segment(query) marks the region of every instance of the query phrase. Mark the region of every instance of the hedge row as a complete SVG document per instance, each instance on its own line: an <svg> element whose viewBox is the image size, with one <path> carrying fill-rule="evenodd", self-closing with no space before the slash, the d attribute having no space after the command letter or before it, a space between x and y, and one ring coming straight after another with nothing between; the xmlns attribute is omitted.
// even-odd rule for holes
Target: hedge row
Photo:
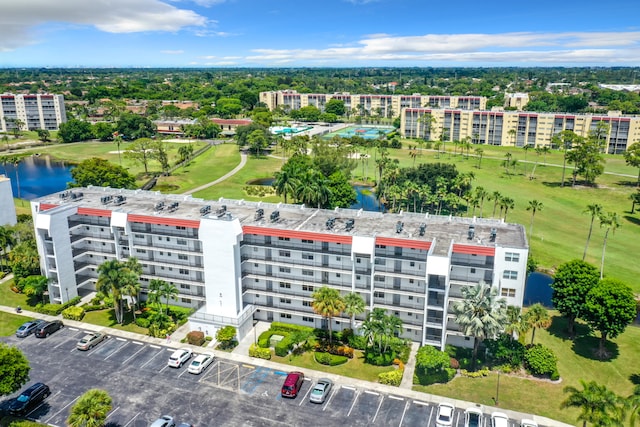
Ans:
<svg viewBox="0 0 640 427"><path fill-rule="evenodd" d="M299 325L282 323L280 322L273 322L270 327L270 331L277 333L278 332L290 333L299 332L310 333L314 333L315 329L311 327Z"/></svg>
<svg viewBox="0 0 640 427"><path fill-rule="evenodd" d="M270 343L271 337L276 333L272 330L268 330L261 333L258 338L258 346L262 348L268 348L270 347Z"/></svg>
<svg viewBox="0 0 640 427"><path fill-rule="evenodd" d="M82 320L85 314L85 310L81 307L76 306L72 306L67 308L62 311L62 317L65 319L75 320L78 321Z"/></svg>
<svg viewBox="0 0 640 427"><path fill-rule="evenodd" d="M397 369L387 372L380 373L378 376L378 381L382 384L390 385L398 387L401 383L403 375L403 369Z"/></svg>
<svg viewBox="0 0 640 427"><path fill-rule="evenodd" d="M335 366L343 364L347 362L348 358L345 356L336 355L324 352L314 352L315 360L319 363L325 365L331 366Z"/></svg>
<svg viewBox="0 0 640 427"><path fill-rule="evenodd" d="M64 304L52 304L36 305L33 311L43 314L54 316L60 315L62 311L69 307L74 306L80 302L81 298L79 296L73 298Z"/></svg>
<svg viewBox="0 0 640 427"><path fill-rule="evenodd" d="M263 359L270 360L271 358L271 353L269 349L267 348L262 348L254 344L251 344L249 351L249 356Z"/></svg>

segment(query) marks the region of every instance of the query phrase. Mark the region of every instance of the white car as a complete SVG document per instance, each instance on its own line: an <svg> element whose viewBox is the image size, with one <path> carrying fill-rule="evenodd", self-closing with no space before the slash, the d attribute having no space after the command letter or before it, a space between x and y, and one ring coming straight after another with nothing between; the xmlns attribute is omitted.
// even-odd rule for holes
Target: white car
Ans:
<svg viewBox="0 0 640 427"><path fill-rule="evenodd" d="M529 419L522 419L521 422L521 427L538 427L538 425L536 421Z"/></svg>
<svg viewBox="0 0 640 427"><path fill-rule="evenodd" d="M447 403L439 403L438 407L436 419L436 427L451 427L453 424L453 419L455 407Z"/></svg>
<svg viewBox="0 0 640 427"><path fill-rule="evenodd" d="M483 420L483 414L481 410L477 408L471 407L465 410L464 415L465 419L464 424L465 427L481 427L484 425Z"/></svg>
<svg viewBox="0 0 640 427"><path fill-rule="evenodd" d="M175 350L169 358L168 363L169 367L179 368L180 367L191 358L193 353L190 349L186 348Z"/></svg>
<svg viewBox="0 0 640 427"><path fill-rule="evenodd" d="M508 422L508 417L506 414L499 412L493 412L491 415L491 427L508 427L509 423Z"/></svg>
<svg viewBox="0 0 640 427"><path fill-rule="evenodd" d="M214 360L214 355L209 353L204 353L197 356L190 364L188 368L188 372L194 374L199 374L203 372Z"/></svg>

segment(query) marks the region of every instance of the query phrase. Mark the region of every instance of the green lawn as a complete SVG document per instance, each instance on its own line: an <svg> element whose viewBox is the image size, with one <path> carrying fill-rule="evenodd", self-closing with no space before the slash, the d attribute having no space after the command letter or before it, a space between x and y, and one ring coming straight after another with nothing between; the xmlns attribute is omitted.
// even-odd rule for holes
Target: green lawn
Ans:
<svg viewBox="0 0 640 427"><path fill-rule="evenodd" d="M5 306L14 307L20 306L26 309L29 307L28 300L27 296L23 294L14 292L10 289L12 288L14 281L10 280L5 282L0 285L0 304Z"/></svg>
<svg viewBox="0 0 640 427"><path fill-rule="evenodd" d="M610 341L608 350L615 355L609 360L601 361L594 357L593 352L598 347L597 334L591 334L585 324L578 327L579 336L572 343L564 333L567 323L554 312L553 323L549 330L536 330L536 342L551 348L558 357L558 366L562 381L557 384L535 379L528 379L504 374L500 375L499 406L504 408L543 416L574 424L579 411L574 409L560 409L559 405L566 397L562 389L569 385L581 389L579 379L593 380L608 387L619 395L624 396L630 395L640 373L637 357L640 351L640 327L630 327L618 338ZM495 405L493 399L496 395L497 383L497 375L493 373L488 377L476 379L458 377L447 384L424 386L414 386L414 389L440 395L472 401L487 405ZM530 334L526 341L530 342Z"/></svg>
<svg viewBox="0 0 640 427"><path fill-rule="evenodd" d="M373 382L378 382L378 374L396 369L393 367L380 367L364 363L364 354L360 351L356 350L354 358L342 365L332 367L321 364L315 361L314 356L311 350L300 355L281 357L272 354L272 361L292 366L320 371Z"/></svg>
<svg viewBox="0 0 640 427"><path fill-rule="evenodd" d="M105 327L108 327L125 331L144 335L148 335L148 329L140 327L133 322L131 312L125 312L123 324L117 324L115 317L114 309L103 310L91 311L86 313L82 321L88 323Z"/></svg>
<svg viewBox="0 0 640 427"><path fill-rule="evenodd" d="M14 314L12 313L0 312L0 336L9 336L15 334L18 327L27 321L32 320L32 318L22 315Z"/></svg>

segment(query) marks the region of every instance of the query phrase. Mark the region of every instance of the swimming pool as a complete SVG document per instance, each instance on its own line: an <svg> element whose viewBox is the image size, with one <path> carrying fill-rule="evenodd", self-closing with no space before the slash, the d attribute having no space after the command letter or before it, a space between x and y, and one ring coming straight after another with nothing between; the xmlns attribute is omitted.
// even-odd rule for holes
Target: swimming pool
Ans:
<svg viewBox="0 0 640 427"><path fill-rule="evenodd" d="M312 126L294 127L276 126L275 126L274 127L270 127L269 129L271 133L276 135L281 134L294 134L302 132L309 130L313 128Z"/></svg>
<svg viewBox="0 0 640 427"><path fill-rule="evenodd" d="M358 136L364 139L377 139L381 137L381 133L386 135L394 131L396 129L393 127L371 126L350 126L335 132L328 133L323 137L329 139L335 136L339 136L345 138L350 138L354 136Z"/></svg>

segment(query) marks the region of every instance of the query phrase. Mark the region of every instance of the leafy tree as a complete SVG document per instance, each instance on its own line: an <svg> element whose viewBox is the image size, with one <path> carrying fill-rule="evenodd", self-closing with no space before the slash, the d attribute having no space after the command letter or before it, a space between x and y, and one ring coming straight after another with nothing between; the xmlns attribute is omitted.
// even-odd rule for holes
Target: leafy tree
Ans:
<svg viewBox="0 0 640 427"><path fill-rule="evenodd" d="M593 203L595 204L589 204L584 212L590 214L591 218L589 230L586 243L585 248L582 259L583 261L585 260L592 233L593 225L595 218L600 217L603 213L601 204Z"/></svg>
<svg viewBox="0 0 640 427"><path fill-rule="evenodd" d="M75 119L71 119L66 122L59 125L58 138L64 143L76 142L89 140L93 138L93 134L91 124L87 122Z"/></svg>
<svg viewBox="0 0 640 427"><path fill-rule="evenodd" d="M107 417L112 408L112 399L106 391L98 389L90 389L78 398L78 399L71 409L70 415L67 420L68 427L100 427L104 426Z"/></svg>
<svg viewBox="0 0 640 427"><path fill-rule="evenodd" d="M256 123L252 123L245 126L238 126L236 130L236 136L238 145L244 146L249 144L248 137L252 133L256 130L260 130L268 141L270 138L268 129L264 126L260 124Z"/></svg>
<svg viewBox="0 0 640 427"><path fill-rule="evenodd" d="M74 183L69 183L69 187L85 187L89 185L131 189L136 188L135 177L130 174L127 170L120 166L115 165L104 159L94 157L83 161L71 170L71 175L74 180Z"/></svg>
<svg viewBox="0 0 640 427"><path fill-rule="evenodd" d="M335 99L330 99L325 105L324 109L325 113L334 114L337 116L343 116L346 110L343 100Z"/></svg>
<svg viewBox="0 0 640 427"><path fill-rule="evenodd" d="M40 262L35 241L29 241L23 241L14 246L9 254L9 261L12 271L16 280L40 273Z"/></svg>
<svg viewBox="0 0 640 427"><path fill-rule="evenodd" d="M568 150L570 150L576 142L580 141L580 137L571 130L564 130L557 135L552 138L552 142L560 146L563 151L563 166L561 182L561 187L564 186L566 165L567 161L567 156Z"/></svg>
<svg viewBox="0 0 640 427"><path fill-rule="evenodd" d="M318 108L312 105L308 105L297 110L297 114L295 114L298 119L305 121L314 122L319 120L321 112ZM294 115L292 113L292 118Z"/></svg>
<svg viewBox="0 0 640 427"><path fill-rule="evenodd" d="M153 147L151 152L154 159L160 163L162 171L165 172L169 169L170 165L169 164L167 144L162 140L153 140L152 147Z"/></svg>
<svg viewBox="0 0 640 427"><path fill-rule="evenodd" d="M156 156L156 146L155 141L149 138L140 138L135 140L125 152L125 157L126 157L136 163L144 166L145 174L148 174L148 163Z"/></svg>
<svg viewBox="0 0 640 427"><path fill-rule="evenodd" d="M312 295L313 300L312 305L313 311L327 320L329 333L329 342L332 343L332 319L335 317L340 315L345 309L345 303L338 290L324 286L315 291Z"/></svg>
<svg viewBox="0 0 640 427"><path fill-rule="evenodd" d="M552 299L553 306L568 320L568 332L572 339L575 333L574 328L576 318L582 318L585 312L586 295L599 282L599 273L596 267L586 262L576 259L560 265L556 271L553 283L551 285L553 290Z"/></svg>
<svg viewBox="0 0 640 427"><path fill-rule="evenodd" d="M572 186L575 186L576 176L583 176L587 184L591 185L595 183L595 179L604 172L604 159L601 153L604 146L603 133L606 137L607 125L603 122L599 122L594 130L589 132L589 136L585 139L579 139L574 141L574 147L567 154L567 161L574 164L573 179Z"/></svg>
<svg viewBox="0 0 640 427"><path fill-rule="evenodd" d="M8 226L0 226L0 270L2 267L9 247L14 245L16 241L12 228Z"/></svg>
<svg viewBox="0 0 640 427"><path fill-rule="evenodd" d="M605 254L608 236L610 231L615 235L615 230L621 226L619 216L616 212L609 212L608 213L600 215L600 228L604 227L606 229L603 244L602 254L601 261L600 278L603 279L604 266Z"/></svg>
<svg viewBox="0 0 640 427"><path fill-rule="evenodd" d="M93 125L92 129L93 131L94 137L102 141L109 141L113 139L114 127L112 123L102 122L98 122Z"/></svg>
<svg viewBox="0 0 640 427"><path fill-rule="evenodd" d="M637 186L640 187L640 141L630 145L627 149L623 154L626 164L630 166L638 168L639 172L637 180Z"/></svg>
<svg viewBox="0 0 640 427"><path fill-rule="evenodd" d="M532 212L530 226L529 236L529 240L531 240L533 227L534 217L536 213L537 212L543 210L544 206L543 203L534 199L534 200L529 201L529 204L526 209L527 210Z"/></svg>
<svg viewBox="0 0 640 427"><path fill-rule="evenodd" d="M345 314L350 316L350 325L352 330L355 330L355 316L364 312L366 308L366 305L364 299L358 293L352 292L344 296L344 301L345 305L344 312Z"/></svg>
<svg viewBox="0 0 640 427"><path fill-rule="evenodd" d="M35 296L43 300L44 294L48 289L49 278L39 275L34 275L26 277L22 280L21 285L23 289L23 293L28 296Z"/></svg>
<svg viewBox="0 0 640 427"><path fill-rule="evenodd" d="M331 208L341 207L342 208L347 208L357 201L357 194L347 178L342 171L337 171L330 175L328 180L326 183L329 196L326 205Z"/></svg>
<svg viewBox="0 0 640 427"><path fill-rule="evenodd" d="M591 288L585 299L585 311L584 316L586 321L595 329L599 331L601 336L598 353L602 358L605 354L605 344L608 337L615 338L624 331L626 327L634 321L637 315L637 306L632 289L624 283L616 279L606 278L599 281L598 284Z"/></svg>
<svg viewBox="0 0 640 427"><path fill-rule="evenodd" d="M0 343L0 396L10 395L20 389L29 379L30 366L28 360L20 350L16 347L8 345L4 343Z"/></svg>
<svg viewBox="0 0 640 427"><path fill-rule="evenodd" d="M503 332L507 321L507 311L506 300L503 298L498 299L498 289L482 281L473 287L463 287L462 292L463 300L458 302L453 305L453 311L455 315L455 320L464 334L474 338L472 365L475 370L478 350L481 343L484 339L490 338L494 338L499 334Z"/></svg>
<svg viewBox="0 0 640 427"><path fill-rule="evenodd" d="M636 205L640 205L640 190L639 188L636 192L636 193L631 194L630 197L629 197L632 202L632 205L631 214L634 214Z"/></svg>
<svg viewBox="0 0 640 427"><path fill-rule="evenodd" d="M134 140L142 138L151 138L156 132L155 126L148 118L132 113L123 113L119 118L116 124L116 130L124 139Z"/></svg>
<svg viewBox="0 0 640 427"><path fill-rule="evenodd" d="M215 112L224 118L229 118L234 117L242 111L242 103L240 99L234 98L219 98L216 103Z"/></svg>
<svg viewBox="0 0 640 427"><path fill-rule="evenodd" d="M193 154L194 150L194 148L192 144L187 144L180 146L178 150L178 154L180 157L179 163L184 163L185 167L186 165L186 161L190 159Z"/></svg>
<svg viewBox="0 0 640 427"><path fill-rule="evenodd" d="M268 146L268 140L265 136L264 132L258 129L256 129L248 135L247 140L249 147L250 151L254 153L255 155L260 156L262 151Z"/></svg>
<svg viewBox="0 0 640 427"><path fill-rule="evenodd" d="M216 339L220 344L221 348L224 349L233 347L233 344L235 340L236 335L236 331L235 327L231 326L230 324L219 329L216 333Z"/></svg>
<svg viewBox="0 0 640 427"><path fill-rule="evenodd" d="M630 427L635 427L637 417L640 413L640 385L635 385L633 392L630 396L628 396L625 402L625 407L630 411L629 416L629 423Z"/></svg>
<svg viewBox="0 0 640 427"><path fill-rule="evenodd" d="M572 386L567 386L562 390L570 395L561 403L561 408L578 408L582 411L576 420L583 421L583 427L587 427L587 423L591 423L597 426L608 426L621 424L622 414L619 406L620 402L620 398L613 392L608 390L606 386L598 384L594 381L587 382L580 380L582 387L582 391Z"/></svg>
<svg viewBox="0 0 640 427"><path fill-rule="evenodd" d="M387 315L385 309L379 308L375 308L369 312L366 319L362 325L363 334L367 339L369 347L373 347L377 342L377 348L376 350L378 354L387 354L391 340L396 334L402 333L402 322L397 316Z"/></svg>
<svg viewBox="0 0 640 427"><path fill-rule="evenodd" d="M531 344L532 346L534 343L536 328L548 328L551 324L551 318L546 308L540 303L536 303L529 308L526 313L523 317L523 321L527 324L528 328L532 329Z"/></svg>
<svg viewBox="0 0 640 427"><path fill-rule="evenodd" d="M50 138L50 131L46 129L39 129L37 130L38 138L43 142L48 142Z"/></svg>

